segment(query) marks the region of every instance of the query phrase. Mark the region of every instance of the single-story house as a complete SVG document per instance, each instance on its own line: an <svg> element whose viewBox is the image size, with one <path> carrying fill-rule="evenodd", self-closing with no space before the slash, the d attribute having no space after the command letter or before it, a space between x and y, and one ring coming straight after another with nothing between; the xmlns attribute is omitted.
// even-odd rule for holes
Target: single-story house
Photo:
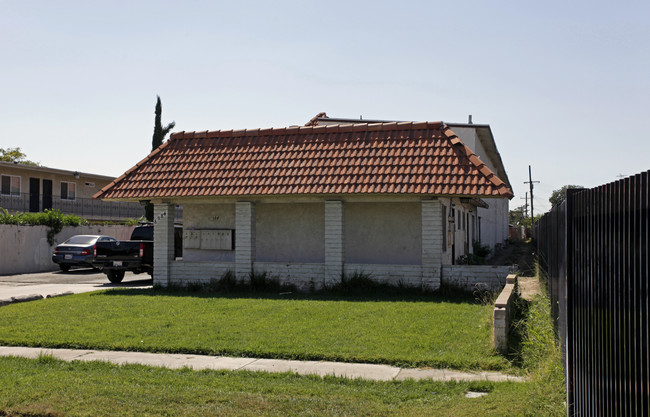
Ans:
<svg viewBox="0 0 650 417"><path fill-rule="evenodd" d="M443 266L455 264L460 257L472 252L472 240L478 240L493 247L508 238L508 202L513 195L489 127L485 125L452 125L441 122L385 122L336 120L320 114L304 126L277 128L173 133L170 139L131 169L96 194L95 198L124 201L149 201L154 204L155 242L154 283L163 285L211 280L230 270L243 278L252 272L266 272L304 288L338 281L343 273L365 272L380 280L392 280L431 289L440 287ZM174 209L182 204L184 220L183 259L173 259Z"/></svg>
<svg viewBox="0 0 650 417"><path fill-rule="evenodd" d="M139 204L118 202L105 202L92 200L92 196L116 178L112 177L70 170L65 170L47 167L0 161L0 207L10 211L39 212L48 209L57 209L68 214L75 214L89 219L100 220L113 220L131 217L141 217L144 213L142 208Z"/></svg>

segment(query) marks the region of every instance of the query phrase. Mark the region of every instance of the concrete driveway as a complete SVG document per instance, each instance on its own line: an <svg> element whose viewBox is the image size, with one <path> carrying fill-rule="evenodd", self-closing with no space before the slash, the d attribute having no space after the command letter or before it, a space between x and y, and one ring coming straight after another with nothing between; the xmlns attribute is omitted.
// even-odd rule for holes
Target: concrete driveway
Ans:
<svg viewBox="0 0 650 417"><path fill-rule="evenodd" d="M13 297L39 294L45 297L66 292L81 293L116 288L152 288L152 280L148 274L134 274L128 271L120 284L113 284L109 282L105 274L89 269L74 269L67 272L62 271L27 274L0 276L0 299L7 299Z"/></svg>

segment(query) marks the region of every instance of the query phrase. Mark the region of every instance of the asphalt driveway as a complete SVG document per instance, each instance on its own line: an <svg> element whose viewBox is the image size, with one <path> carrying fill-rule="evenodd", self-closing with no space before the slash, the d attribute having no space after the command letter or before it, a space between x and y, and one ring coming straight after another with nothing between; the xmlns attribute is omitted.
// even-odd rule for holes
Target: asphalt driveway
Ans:
<svg viewBox="0 0 650 417"><path fill-rule="evenodd" d="M128 271L120 284L113 284L109 282L105 274L89 269L74 269L68 272L61 271L27 274L0 276L0 299L7 299L13 297L39 294L45 297L66 292L79 293L95 291L113 288L152 288L152 280L148 274L134 274Z"/></svg>

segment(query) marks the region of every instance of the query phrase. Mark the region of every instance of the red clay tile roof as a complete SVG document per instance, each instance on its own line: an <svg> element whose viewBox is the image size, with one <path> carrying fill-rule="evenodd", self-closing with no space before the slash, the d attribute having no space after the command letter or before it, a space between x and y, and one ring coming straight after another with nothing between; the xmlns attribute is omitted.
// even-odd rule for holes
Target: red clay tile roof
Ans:
<svg viewBox="0 0 650 417"><path fill-rule="evenodd" d="M358 124L295 127L272 129L236 130L174 133L169 140L130 170L97 193L94 197L105 199L144 199L199 196L331 195L336 194L393 194L504 197L512 198L513 192L442 122L404 122L400 123Z"/></svg>

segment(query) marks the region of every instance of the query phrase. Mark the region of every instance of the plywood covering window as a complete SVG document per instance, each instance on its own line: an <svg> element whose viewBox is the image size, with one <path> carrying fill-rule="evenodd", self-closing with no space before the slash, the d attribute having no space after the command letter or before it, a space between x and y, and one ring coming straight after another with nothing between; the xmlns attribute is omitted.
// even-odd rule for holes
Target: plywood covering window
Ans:
<svg viewBox="0 0 650 417"><path fill-rule="evenodd" d="M21 177L19 176L1 175L1 182L0 193L3 195L20 196L21 182Z"/></svg>
<svg viewBox="0 0 650 417"><path fill-rule="evenodd" d="M76 198L76 183L70 182L61 182L61 199L66 200L75 200Z"/></svg>

